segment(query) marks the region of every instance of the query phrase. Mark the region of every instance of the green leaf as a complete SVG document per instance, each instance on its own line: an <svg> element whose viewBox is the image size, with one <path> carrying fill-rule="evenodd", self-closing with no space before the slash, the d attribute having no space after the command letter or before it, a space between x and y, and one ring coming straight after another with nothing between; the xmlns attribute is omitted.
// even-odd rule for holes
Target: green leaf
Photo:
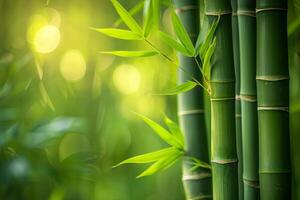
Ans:
<svg viewBox="0 0 300 200"><path fill-rule="evenodd" d="M205 54L204 58L203 69L204 73L208 80L210 80L211 65L210 64L211 58L215 50L216 44L216 39L215 37L213 41L210 45L208 49Z"/></svg>
<svg viewBox="0 0 300 200"><path fill-rule="evenodd" d="M203 62L205 54L206 54L206 52L210 46L212 40L214 36L215 32L220 20L220 16L218 16L218 18L214 21L207 34L203 43L200 47L199 51L198 52L202 61Z"/></svg>
<svg viewBox="0 0 300 200"><path fill-rule="evenodd" d="M183 158L188 160L186 161L190 161L191 165L193 165L193 168L192 166L191 171L196 170L196 169L201 167L202 168L210 169L211 171L211 165L205 162L200 160L197 158L190 156L186 156Z"/></svg>
<svg viewBox="0 0 300 200"><path fill-rule="evenodd" d="M138 24L133 18L127 10L116 0L111 0L112 3L119 15L126 25L134 32L136 32L140 34L143 34L143 32L141 28Z"/></svg>
<svg viewBox="0 0 300 200"><path fill-rule="evenodd" d="M100 53L107 54L118 56L121 57L148 57L153 56L158 54L158 52L156 51L110 51L106 52L102 52Z"/></svg>
<svg viewBox="0 0 300 200"><path fill-rule="evenodd" d="M176 34L179 39L186 48L188 50L189 54L193 54L194 55L195 50L192 42L188 34L185 29L180 20L176 14L175 11L172 16L172 21L174 28Z"/></svg>
<svg viewBox="0 0 300 200"><path fill-rule="evenodd" d="M192 81L188 81L180 85L178 85L175 87L169 89L161 93L155 94L153 95L175 95L189 91L198 85L196 82Z"/></svg>
<svg viewBox="0 0 300 200"><path fill-rule="evenodd" d="M169 35L163 32L159 31L159 34L163 41L172 48L173 48L178 51L187 56L192 57L193 57L193 54L189 53L185 47L179 42L175 39Z"/></svg>
<svg viewBox="0 0 300 200"><path fill-rule="evenodd" d="M170 133L165 129L158 124L152 120L142 115L135 113L138 116L147 124L152 128L157 135L167 143L174 147L181 149L183 149L183 146L181 142L177 140L177 138L173 135Z"/></svg>
<svg viewBox="0 0 300 200"><path fill-rule="evenodd" d="M173 147L168 147L170 148L167 148L156 151L149 153L144 154L127 159L116 165L113 167L117 167L124 164L134 163L138 164L143 163L148 163L157 161L163 158L169 157L170 155L174 154L174 151L178 151L177 149Z"/></svg>
<svg viewBox="0 0 300 200"><path fill-rule="evenodd" d="M140 40L144 38L138 33L126 30L121 29L107 28L90 28L93 30L104 34L111 37L126 40Z"/></svg>
<svg viewBox="0 0 300 200"><path fill-rule="evenodd" d="M180 157L183 155L183 152L179 151L175 151L174 154L173 154L166 158L159 160L152 165L148 168L136 178L139 178L155 174L156 173L164 170L168 168L174 164L178 159Z"/></svg>
<svg viewBox="0 0 300 200"><path fill-rule="evenodd" d="M129 10L129 14L132 16L136 15L136 14L142 10L144 6L144 0L142 0L132 8ZM115 21L113 26L116 27L117 27L121 24L123 23L122 19L120 18Z"/></svg>
<svg viewBox="0 0 300 200"><path fill-rule="evenodd" d="M153 9L152 0L145 0L144 9L144 28L143 26L144 37L147 37L150 33L151 29L153 26Z"/></svg>
<svg viewBox="0 0 300 200"><path fill-rule="evenodd" d="M174 122L166 115L164 115L164 121L170 131L182 144L184 147L184 138L182 133L178 125Z"/></svg>

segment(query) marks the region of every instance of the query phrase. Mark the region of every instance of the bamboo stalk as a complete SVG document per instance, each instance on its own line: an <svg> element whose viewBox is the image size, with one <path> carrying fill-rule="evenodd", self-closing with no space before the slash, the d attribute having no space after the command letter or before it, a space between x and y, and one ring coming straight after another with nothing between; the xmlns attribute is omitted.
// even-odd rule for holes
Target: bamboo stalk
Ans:
<svg viewBox="0 0 300 200"><path fill-rule="evenodd" d="M232 27L233 43L234 63L235 71L236 83L235 87L236 99L235 105L236 129L236 144L237 148L238 166L238 174L239 194L239 199L242 200L244 195L243 186L243 165L242 138L241 117L241 110L240 89L240 58L239 37L238 21L237 12L237 0L231 0L232 12Z"/></svg>
<svg viewBox="0 0 300 200"><path fill-rule="evenodd" d="M199 86L191 91L178 95L178 108L180 125L185 137L185 149L188 155L195 157L205 162L209 163L209 159L208 148L204 116L203 99L203 95L204 91ZM194 171L190 171L192 166L189 161L183 160L183 182L187 200L188 199L212 199L211 184L211 173L208 169L200 168ZM181 20L192 40L195 44L199 31L200 20L199 13L199 6L198 1L190 0L174 0L177 12ZM191 75L199 80L202 80L198 66L193 58L186 57L179 53L180 66L186 71L178 70L178 75L179 79L177 84L181 84L191 79L191 76L187 75L187 71Z"/></svg>
<svg viewBox="0 0 300 200"><path fill-rule="evenodd" d="M211 24L220 15L220 21L215 33L217 44L211 63L212 67L211 72L211 109L211 158L213 177L213 195L215 200L233 200L238 199L238 178L236 145L235 124L235 77L233 56L232 33L231 13L232 15L230 0L206 0L206 13Z"/></svg>
<svg viewBox="0 0 300 200"><path fill-rule="evenodd" d="M251 0L238 0L238 8L237 12L238 18L240 42L240 55L241 77L241 92L240 90L242 121L242 135L243 157L243 163L244 197L245 200L259 199L259 187L258 164L258 133L257 110L256 80L255 78L256 74L256 29L255 6L255 1Z"/></svg>
<svg viewBox="0 0 300 200"><path fill-rule="evenodd" d="M287 38L287 0L259 0L256 5L257 27L257 84L258 106L259 134L259 159L260 191L261 199L271 199L273 200L290 199L291 194L290 158L289 123L289 82L288 61Z"/></svg>

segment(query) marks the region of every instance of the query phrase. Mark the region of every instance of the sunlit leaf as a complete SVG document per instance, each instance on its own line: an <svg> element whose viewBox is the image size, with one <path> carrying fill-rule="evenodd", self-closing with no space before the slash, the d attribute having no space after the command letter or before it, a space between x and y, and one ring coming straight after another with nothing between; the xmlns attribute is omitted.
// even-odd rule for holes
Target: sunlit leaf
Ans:
<svg viewBox="0 0 300 200"><path fill-rule="evenodd" d="M159 31L159 34L162 40L168 45L172 48L173 48L179 52L180 52L185 55L188 56L193 57L193 54L189 53L185 47L179 42L171 36L163 32Z"/></svg>
<svg viewBox="0 0 300 200"><path fill-rule="evenodd" d="M104 34L111 37L126 40L140 40L144 38L138 33L126 30L121 29L107 28L90 28L93 30Z"/></svg>
<svg viewBox="0 0 300 200"><path fill-rule="evenodd" d="M100 53L107 54L118 56L121 57L148 57L153 56L158 54L158 52L156 51L110 51L106 52L102 52Z"/></svg>
<svg viewBox="0 0 300 200"><path fill-rule="evenodd" d="M216 44L216 39L215 37L212 43L209 47L205 54L204 58L203 69L204 73L208 80L210 80L211 65L210 64L211 58L215 50Z"/></svg>
<svg viewBox="0 0 300 200"><path fill-rule="evenodd" d="M184 138L182 133L178 125L173 121L166 115L164 115L164 121L170 131L182 144L184 147Z"/></svg>
<svg viewBox="0 0 300 200"><path fill-rule="evenodd" d="M201 59L202 59L202 63L203 62L205 55L208 50L208 48L209 48L214 36L215 32L220 20L220 16L218 16L218 17L213 23L209 29L204 41L202 45L200 45L200 47L199 51L197 50L199 54Z"/></svg>
<svg viewBox="0 0 300 200"><path fill-rule="evenodd" d="M119 15L126 25L133 31L138 33L143 34L143 31L136 21L133 18L127 10L116 0L111 0L112 3Z"/></svg>
<svg viewBox="0 0 300 200"><path fill-rule="evenodd" d="M172 16L172 21L174 28L176 34L179 39L186 48L188 50L189 54L194 54L195 50L192 42L188 34L185 29L176 13L174 12Z"/></svg>
<svg viewBox="0 0 300 200"><path fill-rule="evenodd" d="M188 81L180 85L178 85L174 87L160 93L156 94L153 95L175 95L183 93L189 91L198 85L196 82L192 81Z"/></svg>
<svg viewBox="0 0 300 200"><path fill-rule="evenodd" d="M46 88L42 82L39 84L39 88L42 96L43 101L51 110L55 111L55 108L53 103L48 93Z"/></svg>
<svg viewBox="0 0 300 200"><path fill-rule="evenodd" d="M176 137L169 132L157 123L150 119L142 115L135 113L138 116L147 124L152 128L157 135L167 143L171 145L172 146L182 149L183 149L183 146L180 141L178 141Z"/></svg>
<svg viewBox="0 0 300 200"><path fill-rule="evenodd" d="M163 158L169 157L170 155L174 154L175 151L179 151L177 149L173 147L168 147L170 148L167 148L160 150L149 153L144 154L127 159L118 164L113 167L116 167L125 164L134 163L138 164L143 163L147 163L154 162Z"/></svg>
<svg viewBox="0 0 300 200"><path fill-rule="evenodd" d="M179 158L183 155L183 152L179 151L175 151L173 154L168 157L164 159L162 159L158 161L153 164L138 176L137 178L140 178L146 176L152 175L159 172L164 170L168 168L174 164L178 159Z"/></svg>
<svg viewBox="0 0 300 200"><path fill-rule="evenodd" d="M144 9L144 25L143 30L145 38L146 37L149 35L151 30L153 26L153 7L152 0L145 0Z"/></svg>
<svg viewBox="0 0 300 200"><path fill-rule="evenodd" d="M141 1L128 11L131 16L134 16L135 15L143 9L144 5L144 0L141 0ZM118 19L114 22L114 27L118 27L119 25L123 23L122 19L120 18Z"/></svg>

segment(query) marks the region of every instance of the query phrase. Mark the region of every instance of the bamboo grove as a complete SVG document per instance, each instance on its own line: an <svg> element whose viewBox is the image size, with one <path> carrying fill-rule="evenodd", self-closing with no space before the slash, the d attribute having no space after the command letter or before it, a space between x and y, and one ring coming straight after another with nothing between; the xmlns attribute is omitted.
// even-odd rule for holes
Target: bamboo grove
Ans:
<svg viewBox="0 0 300 200"><path fill-rule="evenodd" d="M291 178L289 120L289 79L287 33L287 0L279 0L207 0L203 1L185 0L164 1L152 0L146 0L144 4L144 19L142 27L118 1L111 0L120 17L129 29L109 28L92 28L95 30L111 37L127 40L139 40L148 44L150 50L136 51L111 51L102 53L125 57L148 57L158 55L170 62L178 69L178 85L165 91L155 93L154 95L178 95L178 110L179 126L165 115L164 119L167 129L147 117L136 114L149 125L160 138L171 146L168 148L130 158L120 163L153 163L139 177L150 175L169 167L181 158L183 165L182 178L187 200L202 199L230 200L241 199L249 200L256 199L270 200L281 199L291 199ZM172 13L170 18L175 34L167 33L155 19L159 19L162 8L172 9ZM179 61L163 51L152 39L152 34L157 34L161 42L177 52ZM208 94L210 99L209 107L205 101Z"/></svg>

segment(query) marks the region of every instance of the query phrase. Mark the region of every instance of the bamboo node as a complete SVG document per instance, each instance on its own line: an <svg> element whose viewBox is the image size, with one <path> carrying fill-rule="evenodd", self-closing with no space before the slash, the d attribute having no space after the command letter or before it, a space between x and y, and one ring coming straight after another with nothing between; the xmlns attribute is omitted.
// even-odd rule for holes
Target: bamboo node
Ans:
<svg viewBox="0 0 300 200"><path fill-rule="evenodd" d="M185 181L194 181L208 178L212 177L211 173L199 173L197 174L183 175L182 180Z"/></svg>
<svg viewBox="0 0 300 200"><path fill-rule="evenodd" d="M278 111L289 112L289 107L270 107L272 106L268 107L262 106L258 106L258 111Z"/></svg>
<svg viewBox="0 0 300 200"><path fill-rule="evenodd" d="M225 101L234 100L237 98L233 97L226 97L222 98L212 98L209 100L214 101Z"/></svg>
<svg viewBox="0 0 300 200"><path fill-rule="evenodd" d="M237 118L241 118L241 114L235 114L236 119Z"/></svg>
<svg viewBox="0 0 300 200"><path fill-rule="evenodd" d="M210 161L212 162L210 163L223 164L231 164L238 163L238 159L215 159Z"/></svg>
<svg viewBox="0 0 300 200"><path fill-rule="evenodd" d="M225 11L220 11L216 12L212 11L205 12L205 15L210 16L216 16L229 15L230 14L231 16L232 12L231 10L223 10Z"/></svg>
<svg viewBox="0 0 300 200"><path fill-rule="evenodd" d="M238 10L236 14L239 16L243 16L256 17L256 12L251 10Z"/></svg>
<svg viewBox="0 0 300 200"><path fill-rule="evenodd" d="M200 114L204 114L204 110L202 109L197 109L193 110L189 110L183 111L178 112L178 116L191 115Z"/></svg>
<svg viewBox="0 0 300 200"><path fill-rule="evenodd" d="M259 170L259 173L262 174L288 174L292 172L289 170L284 170L278 171L280 170L276 171L273 171Z"/></svg>
<svg viewBox="0 0 300 200"><path fill-rule="evenodd" d="M269 76L258 76L257 75L256 80L269 81L280 81L289 80L289 76L272 75L271 75Z"/></svg>
<svg viewBox="0 0 300 200"><path fill-rule="evenodd" d="M188 11L193 10L198 10L199 9L198 6L194 5L187 5L185 6L179 7L175 9L175 10L177 14Z"/></svg>
<svg viewBox="0 0 300 200"><path fill-rule="evenodd" d="M241 96L240 95L236 95L235 98L238 102L239 101L241 100Z"/></svg>
<svg viewBox="0 0 300 200"><path fill-rule="evenodd" d="M250 180L243 178L243 182L247 185L251 187L259 189L260 188L259 183L258 181L254 180Z"/></svg>
<svg viewBox="0 0 300 200"><path fill-rule="evenodd" d="M241 93L240 98L241 100L249 102L257 102L257 98L256 95L242 95Z"/></svg>
<svg viewBox="0 0 300 200"><path fill-rule="evenodd" d="M209 195L201 194L199 195L194 197L188 198L186 199L189 200L197 200L208 199L212 199L212 195L208 194Z"/></svg>
<svg viewBox="0 0 300 200"><path fill-rule="evenodd" d="M257 13L265 11L287 11L287 8L257 8L256 10L256 14Z"/></svg>

